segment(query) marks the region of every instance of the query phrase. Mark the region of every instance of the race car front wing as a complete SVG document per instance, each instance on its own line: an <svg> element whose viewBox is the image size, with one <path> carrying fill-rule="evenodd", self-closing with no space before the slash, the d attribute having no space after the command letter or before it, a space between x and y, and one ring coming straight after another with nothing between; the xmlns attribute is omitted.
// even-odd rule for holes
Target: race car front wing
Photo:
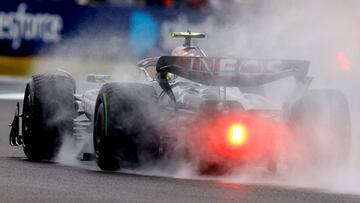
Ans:
<svg viewBox="0 0 360 203"><path fill-rule="evenodd" d="M23 144L22 134L21 136L20 133L20 117L22 117L22 115L20 115L19 104L19 102L17 102L16 109L15 113L14 118L11 124L9 125L11 128L9 139L9 141L10 145L15 146L17 146Z"/></svg>

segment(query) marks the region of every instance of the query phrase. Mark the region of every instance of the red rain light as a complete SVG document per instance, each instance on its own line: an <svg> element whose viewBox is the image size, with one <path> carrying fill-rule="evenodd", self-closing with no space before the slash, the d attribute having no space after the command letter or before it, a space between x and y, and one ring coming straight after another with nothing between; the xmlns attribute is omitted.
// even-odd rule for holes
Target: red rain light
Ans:
<svg viewBox="0 0 360 203"><path fill-rule="evenodd" d="M343 53L345 52L338 52L337 54L337 58L339 62L341 68L344 72L348 72L350 69L350 63L345 54Z"/></svg>
<svg viewBox="0 0 360 203"><path fill-rule="evenodd" d="M235 124L231 126L230 127L228 132L228 136L229 142L230 144L236 146L240 146L246 143L248 134L246 129L243 125L239 124Z"/></svg>

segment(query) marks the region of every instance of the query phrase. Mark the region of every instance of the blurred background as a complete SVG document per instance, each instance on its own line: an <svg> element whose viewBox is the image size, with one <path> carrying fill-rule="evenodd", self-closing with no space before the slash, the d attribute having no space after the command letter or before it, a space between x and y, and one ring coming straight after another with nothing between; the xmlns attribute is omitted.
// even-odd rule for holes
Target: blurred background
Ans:
<svg viewBox="0 0 360 203"><path fill-rule="evenodd" d="M175 31L185 31L189 29L195 29L192 31L207 31L198 29L198 25L206 23L209 18L216 23L216 27L224 27L228 21L229 13L234 10L234 5L241 5L241 8L255 10L258 6L255 0L228 0L224 1L216 0L2 0L0 7L0 75L11 76L28 76L35 73L58 69L64 69L77 76L81 75L85 72L100 73L108 73L120 68L127 68L137 60L145 57L169 54L175 46L181 45L181 41L170 42L170 32Z"/></svg>

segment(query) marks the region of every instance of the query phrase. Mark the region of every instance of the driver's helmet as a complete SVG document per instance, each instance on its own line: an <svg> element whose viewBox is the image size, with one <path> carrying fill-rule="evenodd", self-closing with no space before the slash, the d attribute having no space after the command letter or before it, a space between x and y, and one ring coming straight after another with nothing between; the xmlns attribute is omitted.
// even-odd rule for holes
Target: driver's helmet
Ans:
<svg viewBox="0 0 360 203"><path fill-rule="evenodd" d="M201 57L201 53L197 49L192 47L188 47L180 46L181 47L177 47L174 49L173 50L171 54L173 56L184 56L197 57Z"/></svg>

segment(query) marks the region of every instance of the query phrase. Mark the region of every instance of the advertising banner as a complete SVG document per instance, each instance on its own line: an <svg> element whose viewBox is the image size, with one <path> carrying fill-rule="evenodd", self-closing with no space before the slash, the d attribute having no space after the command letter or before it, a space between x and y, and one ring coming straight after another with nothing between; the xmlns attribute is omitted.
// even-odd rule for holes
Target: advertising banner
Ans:
<svg viewBox="0 0 360 203"><path fill-rule="evenodd" d="M104 4L105 5L90 6L79 5L74 2L60 1L36 1L2 0L0 7L0 55L10 56L57 55L77 55L81 57L121 58L130 57L137 58L164 53L166 48L160 43L164 37L169 38L169 31L178 31L167 25L183 20L191 24L195 24L203 21L208 13L199 12L190 10L186 12L174 9L151 8L120 7Z"/></svg>

